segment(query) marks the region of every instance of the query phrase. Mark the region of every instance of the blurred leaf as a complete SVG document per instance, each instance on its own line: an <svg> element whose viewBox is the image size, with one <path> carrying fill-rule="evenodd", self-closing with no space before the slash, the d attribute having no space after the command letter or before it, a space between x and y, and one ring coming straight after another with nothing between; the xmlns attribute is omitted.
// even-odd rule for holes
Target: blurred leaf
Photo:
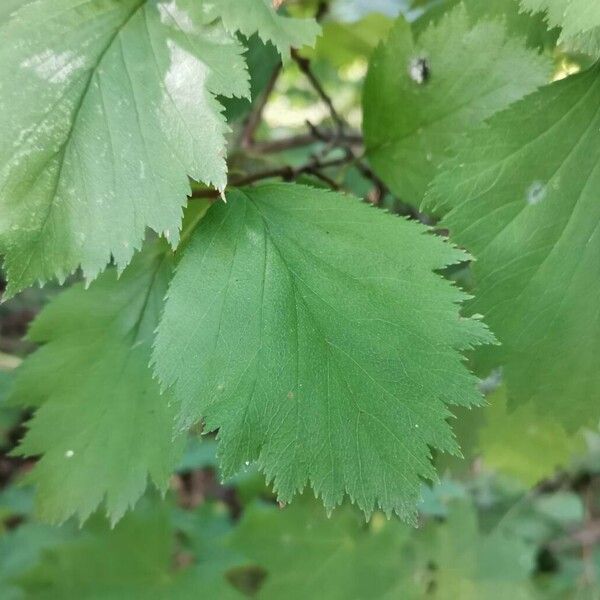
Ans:
<svg viewBox="0 0 600 600"><path fill-rule="evenodd" d="M486 465L518 479L528 485L533 485L545 478L552 477L558 468L567 466L574 457L583 453L586 448L582 434L567 433L560 423L539 413L531 404L522 405L513 410L507 409L506 388L502 388L489 397L490 406L481 411L483 423L478 431L478 448Z"/></svg>
<svg viewBox="0 0 600 600"><path fill-rule="evenodd" d="M322 60L330 62L335 67L347 66L360 59L367 60L381 40L385 38L392 26L393 22L390 18L377 13L369 14L358 21L349 23L334 21L329 21L324 24L322 35L318 40L314 50L306 54L315 60Z"/></svg>
<svg viewBox="0 0 600 600"><path fill-rule="evenodd" d="M232 546L264 568L268 574L259 597L265 600L285 598L291 600L307 600L311 598L326 598L330 600L395 597L394 590L403 590L403 598L416 598L418 587L411 580L411 570L415 564L406 546L412 530L395 520L388 521L381 515L376 516L370 526L366 526L359 515L348 507L340 508L331 518L327 518L319 504L307 498L302 498L283 510L255 505L247 510L239 526L233 534Z"/></svg>
<svg viewBox="0 0 600 600"><path fill-rule="evenodd" d="M226 581L223 573L203 571L201 565L178 572L173 568L174 536L168 513L154 503L143 502L135 513L129 513L112 531L101 517L92 519L79 536L72 541L57 546L47 553L37 566L21 578L20 582L29 597L39 599L74 599L82 598L98 600L141 598L145 600L158 599L205 597L227 600L240 597Z"/></svg>

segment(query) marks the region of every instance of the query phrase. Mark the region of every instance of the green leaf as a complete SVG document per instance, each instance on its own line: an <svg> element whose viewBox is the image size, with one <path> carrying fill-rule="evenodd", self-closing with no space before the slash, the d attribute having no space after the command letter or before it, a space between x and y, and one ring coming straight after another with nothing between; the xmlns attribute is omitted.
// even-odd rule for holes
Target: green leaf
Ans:
<svg viewBox="0 0 600 600"><path fill-rule="evenodd" d="M464 6L470 19L470 23L474 25L480 20L491 19L504 22L506 29L512 36L517 35L526 39L527 46L541 50L554 51L559 34L559 30L555 27L548 31L548 26L542 14L532 14L523 12L518 0L488 0L484 3L479 0L447 0L434 5L433 9L427 11L411 25L413 32L418 36L432 22L437 22L447 12L459 4Z"/></svg>
<svg viewBox="0 0 600 600"><path fill-rule="evenodd" d="M251 85L251 98L226 98L220 99L225 109L225 115L229 123L241 119L246 116L252 107L268 84L275 71L281 63L281 59L275 48L270 44L265 44L255 35L244 42L247 48L245 56L247 62Z"/></svg>
<svg viewBox="0 0 600 600"><path fill-rule="evenodd" d="M568 434L559 422L538 412L531 404L522 405L511 411L507 405L506 389L502 388L489 397L490 407L480 412L483 418L477 433L478 441L478 449L485 465L517 479L530 487L544 479L552 477L558 469L568 466L573 458L585 453L585 444L582 434Z"/></svg>
<svg viewBox="0 0 600 600"><path fill-rule="evenodd" d="M8 20L14 12L21 8L27 4L32 2L35 0L4 0L0 6L0 26L2 26L2 22Z"/></svg>
<svg viewBox="0 0 600 600"><path fill-rule="evenodd" d="M365 143L369 159L377 173L402 200L412 203L419 203L440 162L449 155L449 148L467 131L494 113L546 82L550 72L550 60L525 47L524 40L508 37L501 21L483 20L472 26L466 8L460 6L444 16L440 23L430 27L415 41L408 25L401 18L397 21L387 42L378 48L372 57L363 97Z"/></svg>
<svg viewBox="0 0 600 600"><path fill-rule="evenodd" d="M328 519L316 505L304 499L280 511L272 507L249 507L232 536L232 546L266 569L268 574L258 597L265 600L285 598L301 600L309 598L395 600L399 598L428 598L476 600L483 598L494 600L534 598L528 580L534 568L534 547L518 538L514 533L496 530L488 534L481 531L475 509L469 501L452 502L446 521L429 520L419 529L410 529L396 520L386 520L379 512L368 526L361 523L356 512L345 507Z"/></svg>
<svg viewBox="0 0 600 600"><path fill-rule="evenodd" d="M323 25L323 34L319 39L313 52L309 54L312 59L327 61L337 68L350 66L358 60L369 58L378 44L386 37L394 21L381 13L372 13L355 22L342 22L330 20Z"/></svg>
<svg viewBox="0 0 600 600"><path fill-rule="evenodd" d="M586 53L595 56L600 56L600 7L598 3L585 0L520 0L522 8L533 13L538 11L542 12L549 25L563 27L559 40L567 50Z"/></svg>
<svg viewBox="0 0 600 600"><path fill-rule="evenodd" d="M176 544L178 532L173 525L174 510L167 510L168 505L146 499L134 512L127 515L113 530L103 520L94 516L75 538L48 549L35 566L17 579L26 597L40 599L69 599L82 598L98 600L108 600L138 598L157 600L199 598L226 600L245 598L233 588L224 575L228 564L220 563L202 549L193 555L194 563L188 567L177 562L189 559ZM204 511L204 538L218 524L216 516ZM220 540L215 540L213 552Z"/></svg>
<svg viewBox="0 0 600 600"><path fill-rule="evenodd" d="M227 203L214 205L193 236L171 284L152 359L163 385L174 392L182 428L204 417L208 431L219 429L220 458L226 477L254 459L286 503L309 482L329 510L341 502L346 492L368 515L376 505L410 519L419 496L421 478L436 479L430 460L430 447L453 453L459 452L446 419L450 416L449 405L479 405L474 377L465 369L460 351L491 340L491 336L480 321L460 318L458 306L466 295L432 271L467 258L463 253L430 234L422 225L380 212L349 197L299 185L276 184L230 192Z"/></svg>
<svg viewBox="0 0 600 600"><path fill-rule="evenodd" d="M452 238L473 253L477 297L469 309L482 314L503 345L478 354L483 370L502 364L510 400L522 404L532 401L541 414L550 415L571 427L597 423L600 413L598 394L600 379L596 358L600 353L600 323L596 315L600 292L600 205L598 201L600 152L598 137L600 122L597 99L600 88L600 64L588 71L548 86L491 119L489 123L469 136L436 180L425 202L425 209L450 211L440 225L449 228Z"/></svg>
<svg viewBox="0 0 600 600"><path fill-rule="evenodd" d="M263 600L325 598L331 600L395 598L418 598L418 577L411 577L414 561L405 550L412 531L397 520L388 521L379 513L367 528L356 513L348 507L341 508L332 518L327 518L316 503L304 498L283 510L254 505L246 510L241 522L232 535L231 546L265 569L268 574L258 596ZM402 589L401 597L393 594Z"/></svg>
<svg viewBox="0 0 600 600"><path fill-rule="evenodd" d="M582 33L590 32L592 30L600 27L600 3L588 0L520 0L523 9L532 12L544 12L550 25L562 27L561 39L565 40L577 37Z"/></svg>
<svg viewBox="0 0 600 600"><path fill-rule="evenodd" d="M60 523L75 514L83 522L104 498L108 515L114 523L143 494L149 477L157 487L164 490L181 453L183 440L173 440L174 415L167 395L162 395L148 367L152 341L172 267L170 253L152 246L136 259L118 280L115 268L106 272L87 291L79 284L59 296L43 311L31 328L30 339L44 345L26 361L19 371L14 387L13 402L39 407L18 450L21 455L43 455L27 479L37 485L37 511L44 520Z"/></svg>
<svg viewBox="0 0 600 600"><path fill-rule="evenodd" d="M238 31L248 37L256 33L265 42L271 42L285 59L290 54L290 47L297 48L314 45L316 38L320 32L320 26L312 19L291 18L280 15L273 9L272 0L218 0L206 3L206 13L210 19L220 18L228 31L234 33Z"/></svg>
<svg viewBox="0 0 600 600"><path fill-rule="evenodd" d="M18 584L18 579L37 565L48 550L66 541L72 537L75 531L73 527L56 528L45 524L28 522L3 534L0 538L0 594L3 600L22 600L24 596Z"/></svg>
<svg viewBox="0 0 600 600"><path fill-rule="evenodd" d="M446 523L429 522L422 533L422 537L416 551L420 557L421 564L432 566L432 587L440 591L440 598L456 598L462 600L504 600L508 598L516 600L533 600L536 596L529 580L535 565L535 547L499 526L487 533L481 530L475 508L468 502L456 502L451 504Z"/></svg>
<svg viewBox="0 0 600 600"><path fill-rule="evenodd" d="M188 176L223 189L226 184L225 137L227 127L215 96L248 96L248 84L242 45L217 22L209 24L201 3L191 0L157 2L153 0L37 0L27 3L0 27L0 166L0 251L6 255L5 265L9 278L8 296L38 281L63 277L81 265L86 278L91 281L112 257L121 271L127 265L149 227L177 244L183 204L189 191Z"/></svg>

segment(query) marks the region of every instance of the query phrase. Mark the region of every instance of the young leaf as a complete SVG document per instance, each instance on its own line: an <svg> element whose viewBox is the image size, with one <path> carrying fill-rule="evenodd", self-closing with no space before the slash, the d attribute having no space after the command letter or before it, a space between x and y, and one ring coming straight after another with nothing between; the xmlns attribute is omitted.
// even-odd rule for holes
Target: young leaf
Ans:
<svg viewBox="0 0 600 600"><path fill-rule="evenodd" d="M424 207L449 212L440 225L449 228L453 239L471 251L477 259L474 265L477 296L470 309L483 314L503 345L481 354L482 368L503 365L510 399L522 404L531 400L542 414L550 415L572 427L597 423L600 413L599 403L600 375L596 359L600 352L600 323L597 316L600 297L600 205L597 191L600 186L600 162L598 96L600 92L600 64L590 70L544 88L491 119L488 126L475 131L461 145L457 155L435 181Z"/></svg>
<svg viewBox="0 0 600 600"><path fill-rule="evenodd" d="M217 22L209 23L200 3L193 0L156 1L132 0L37 0L28 2L0 27L0 104L0 252L6 255L5 264L9 279L8 296L38 281L65 276L81 265L87 280L93 279L112 257L121 270L127 265L149 226L177 244L182 206L189 191L188 176L223 189L226 183L225 138L227 128L215 95L248 96L248 84L242 45Z"/></svg>
<svg viewBox="0 0 600 600"><path fill-rule="evenodd" d="M172 267L170 253L163 248L152 247L138 255L119 280L115 269L106 272L86 291L80 284L63 293L42 312L31 328L30 339L44 345L26 361L18 372L12 399L20 404L39 406L18 452L22 455L43 455L28 478L37 485L37 508L41 517L52 522L61 522L75 514L83 522L105 497L107 514L115 523L145 490L148 477L163 491L182 450L181 441L173 437L174 415L167 395L162 395L148 367L152 340Z"/></svg>
<svg viewBox="0 0 600 600"><path fill-rule="evenodd" d="M228 31L234 33L238 31L247 36L257 33L264 42L270 42L276 47L283 58L289 57L290 47L298 48L314 45L316 38L320 31L320 27L314 20L308 19L289 18L278 14L274 9L271 0L218 0L214 2L207 2L206 11L210 19L220 18Z"/></svg>
<svg viewBox="0 0 600 600"><path fill-rule="evenodd" d="M423 226L389 215L344 196L298 185L276 184L230 192L227 203L214 205L191 239L169 290L165 313L158 330L153 359L156 371L166 388L172 389L179 407L181 427L204 417L208 431L219 429L221 463L227 476L254 459L274 484L280 499L287 502L309 482L331 510L347 493L368 514L377 505L411 519L419 494L421 478L436 479L430 460L430 447L453 453L459 452L447 422L449 405L477 405L480 401L474 378L464 366L460 351L492 339L480 321L460 318L458 306L466 295L432 271L467 258L463 253L428 233Z"/></svg>
<svg viewBox="0 0 600 600"><path fill-rule="evenodd" d="M508 37L501 21L483 20L472 26L466 8L460 6L444 16L440 23L430 27L414 42L408 23L401 19L397 21L387 42L378 48L373 55L365 85L363 101L365 140L370 161L379 175L399 197L408 202L419 203L441 160L445 157L451 144L484 119L547 82L550 71L550 60L525 47L524 40Z"/></svg>

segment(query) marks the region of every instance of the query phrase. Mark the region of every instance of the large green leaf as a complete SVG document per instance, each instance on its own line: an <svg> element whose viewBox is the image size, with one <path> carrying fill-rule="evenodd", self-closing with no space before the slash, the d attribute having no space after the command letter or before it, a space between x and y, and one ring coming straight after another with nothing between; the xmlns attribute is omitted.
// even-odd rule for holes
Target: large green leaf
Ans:
<svg viewBox="0 0 600 600"><path fill-rule="evenodd" d="M372 58L365 86L363 103L365 140L369 159L379 175L402 200L413 203L419 203L440 162L448 155L450 146L466 132L491 115L546 82L550 72L550 61L525 47L524 39L508 37L501 21L483 19L472 25L467 10L461 6L444 15L440 23L430 27L415 41L409 27L402 19L398 20L387 42L378 48Z"/></svg>
<svg viewBox="0 0 600 600"><path fill-rule="evenodd" d="M93 279L112 257L122 270L138 247L148 226L177 244L182 206L189 191L188 176L223 189L226 184L225 139L227 128L215 95L248 96L248 84L242 45L217 21L210 23L201 1L185 0L159 2L155 0L38 0L26 2L11 18L0 23L0 186L0 251L6 255L5 265L9 278L9 295L35 282L66 275L81 265L87 279Z"/></svg>
<svg viewBox="0 0 600 600"><path fill-rule="evenodd" d="M598 196L600 185L600 160L598 99L600 91L600 65L587 72L550 85L491 119L489 125L469 135L455 157L437 178L425 204L426 208L448 212L441 225L450 229L452 238L475 254L476 299L470 309L483 314L503 345L480 355L482 368L503 365L510 400L522 403L533 401L540 411L573 426L589 423L595 425L600 415L600 372L597 361L600 351L600 322L597 315L600 298L600 204Z"/></svg>
<svg viewBox="0 0 600 600"><path fill-rule="evenodd" d="M60 523L75 513L83 522L105 497L107 513L114 522L136 501L146 488L148 476L160 488L164 490L182 449L181 440L173 439L174 414L169 405L169 395L162 395L148 367L152 340L172 268L169 253L153 246L135 259L119 280L115 268L104 274L87 291L79 284L61 295L48 306L34 323L30 332L31 340L45 345L25 361L18 374L13 391L12 401L28 406L39 406L19 450L22 455L43 455L28 478L37 485L37 509L43 519Z"/></svg>
<svg viewBox="0 0 600 600"><path fill-rule="evenodd" d="M419 495L421 477L435 479L435 471L429 461L431 446L450 453L459 452L447 421L450 405L477 405L480 401L474 378L463 365L460 351L490 340L490 335L480 321L460 318L458 305L466 295L432 271L465 259L465 254L426 232L423 226L380 212L349 197L302 186L276 184L230 192L227 203L214 205L193 236L171 284L154 351L155 368L165 387L172 389L179 408L182 427L204 417L208 431L219 429L221 463L227 476L254 459L273 482L281 500L288 501L309 482L330 510L348 493L367 514L377 505L410 518Z"/></svg>

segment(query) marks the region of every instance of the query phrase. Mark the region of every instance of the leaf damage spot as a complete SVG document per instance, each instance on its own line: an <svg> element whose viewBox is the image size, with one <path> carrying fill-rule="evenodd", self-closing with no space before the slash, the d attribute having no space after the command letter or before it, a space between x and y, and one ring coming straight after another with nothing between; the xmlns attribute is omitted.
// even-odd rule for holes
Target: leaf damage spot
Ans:
<svg viewBox="0 0 600 600"><path fill-rule="evenodd" d="M425 84L429 80L431 73L431 69L429 61L427 58L421 56L410 60L408 68L408 72L411 79L418 84L421 85Z"/></svg>
<svg viewBox="0 0 600 600"><path fill-rule="evenodd" d="M528 205L536 205L542 202L545 198L547 194L547 187L543 182L539 181L534 181L529 187L526 192L526 201Z"/></svg>

